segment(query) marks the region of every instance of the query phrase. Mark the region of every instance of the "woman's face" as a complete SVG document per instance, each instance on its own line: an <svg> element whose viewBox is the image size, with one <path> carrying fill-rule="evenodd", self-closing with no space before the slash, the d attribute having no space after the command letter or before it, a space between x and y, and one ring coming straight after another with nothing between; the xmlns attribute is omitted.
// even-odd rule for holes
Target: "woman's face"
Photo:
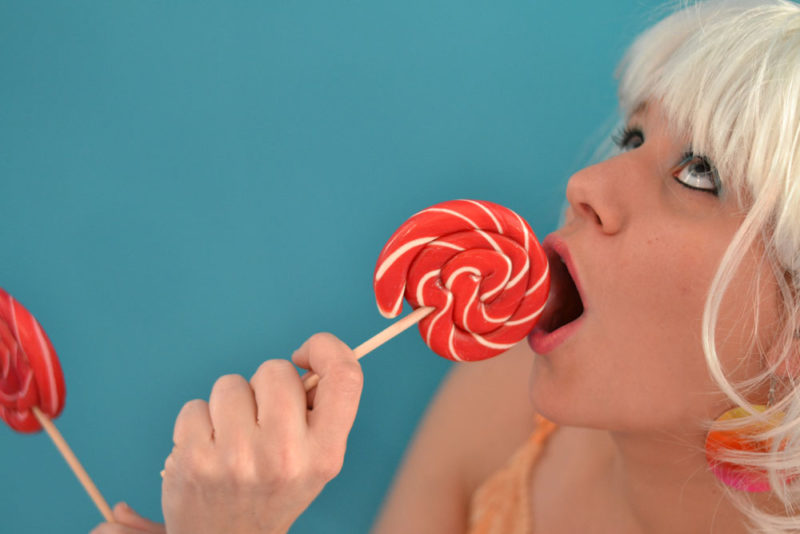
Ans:
<svg viewBox="0 0 800 534"><path fill-rule="evenodd" d="M562 305L550 302L529 342L540 355L534 359L530 392L535 408L559 423L619 430L661 430L685 432L692 423L714 418L730 406L710 377L702 350L701 323L706 296L721 258L743 218L732 195L726 193L702 155L687 156L687 140L672 136L656 102L641 107L631 116L621 142L623 153L572 175L567 187L567 208L564 225L544 241L553 266L553 302L560 293ZM733 380L753 376L765 363L750 343L754 326L758 322L757 346L770 347L779 319L779 296L775 280L760 246L749 251L723 298L716 334L718 352L724 369ZM558 328L581 311L565 271L558 268L558 256L565 257L581 293L583 314L576 320Z"/></svg>

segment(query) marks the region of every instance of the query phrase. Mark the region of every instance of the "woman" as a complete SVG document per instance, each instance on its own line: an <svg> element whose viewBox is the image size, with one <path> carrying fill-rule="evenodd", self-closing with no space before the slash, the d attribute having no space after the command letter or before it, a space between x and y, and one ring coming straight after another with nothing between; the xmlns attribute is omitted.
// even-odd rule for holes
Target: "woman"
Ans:
<svg viewBox="0 0 800 534"><path fill-rule="evenodd" d="M800 470L800 398L796 385L800 360L800 7L786 0L698 3L673 14L643 34L629 50L620 69L620 107L625 120L612 156L571 176L567 187L564 225L544 241L553 269L553 290L544 315L528 341L497 359L455 367L429 410L375 528L376 532L521 532L799 532L797 477ZM166 462L162 501L168 532L284 532L340 468L361 389L361 372L349 349L331 335L316 335L297 350L292 361L323 376L309 411L298 375L285 361L266 361L250 381L230 375L216 382L208 402L188 402L175 423L175 448ZM708 439L710 422L732 412L736 416L725 424L736 442L764 445L761 450L739 452L714 446ZM164 532L122 505L116 507L119 524L98 526L96 533Z"/></svg>

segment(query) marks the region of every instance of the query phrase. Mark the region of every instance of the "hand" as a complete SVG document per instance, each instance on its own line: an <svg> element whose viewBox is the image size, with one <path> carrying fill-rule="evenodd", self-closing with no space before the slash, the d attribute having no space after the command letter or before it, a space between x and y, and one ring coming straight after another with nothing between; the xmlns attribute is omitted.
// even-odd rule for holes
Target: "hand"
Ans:
<svg viewBox="0 0 800 534"><path fill-rule="evenodd" d="M286 360L268 360L261 365L249 382L237 375L222 376L213 386L209 401L194 400L184 405L176 421L174 432L174 448L166 461L162 490L162 504L166 526L170 534L263 534L284 533L342 467L347 438L354 421L362 388L361 368L350 349L331 334L317 334L305 342L291 357L294 363L319 375L321 379L314 395L306 395L301 379L294 367Z"/></svg>
<svg viewBox="0 0 800 534"><path fill-rule="evenodd" d="M151 521L140 516L125 503L117 503L113 510L113 516L116 523L104 523L97 526L90 534L167 534L164 525Z"/></svg>

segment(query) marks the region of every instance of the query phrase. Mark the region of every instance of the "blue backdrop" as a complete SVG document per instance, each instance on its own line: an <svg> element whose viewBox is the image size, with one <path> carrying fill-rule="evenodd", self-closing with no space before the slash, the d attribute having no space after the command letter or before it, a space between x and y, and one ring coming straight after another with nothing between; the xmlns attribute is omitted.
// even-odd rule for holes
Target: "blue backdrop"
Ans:
<svg viewBox="0 0 800 534"><path fill-rule="evenodd" d="M149 517L161 520L159 472L171 448L172 423L184 401L207 396L216 377L228 373L251 374L265 358L286 357L315 331L331 331L353 347L387 325L375 307L370 282L377 253L396 227L418 209L451 198L480 198L507 205L526 217L541 238L556 227L567 176L582 166L616 110L613 68L632 36L653 20L654 1L383 1L53 2L2 0L0 14L0 283L40 319L59 352L67 384L67 408L56 422L110 503L125 500ZM350 533L367 531L418 418L450 364L429 352L413 330L364 359L365 391L343 471L297 523L292 533ZM2 425L0 429L0 530L4 533L86 533L102 519L45 434L19 435Z"/></svg>

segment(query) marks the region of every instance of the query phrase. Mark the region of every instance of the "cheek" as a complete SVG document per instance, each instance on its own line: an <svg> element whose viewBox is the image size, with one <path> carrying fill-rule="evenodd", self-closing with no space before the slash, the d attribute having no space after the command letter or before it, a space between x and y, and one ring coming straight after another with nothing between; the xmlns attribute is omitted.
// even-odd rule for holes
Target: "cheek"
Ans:
<svg viewBox="0 0 800 534"><path fill-rule="evenodd" d="M781 315L781 299L777 283L770 269L751 254L747 257L731 282L722 300L715 332L717 353L724 371L731 381L736 382L755 376L766 364L764 356L769 349L775 347L783 319Z"/></svg>
<svg viewBox="0 0 800 534"><path fill-rule="evenodd" d="M621 340L629 340L633 350L637 347L651 351L699 349L699 338L703 309L708 288L714 273L713 268L714 262L694 247L671 247L652 239L642 246L639 255L631 254L628 260L621 265L618 276L607 279L609 286L606 293L610 297L602 306L611 312L600 317L605 331L616 332Z"/></svg>

